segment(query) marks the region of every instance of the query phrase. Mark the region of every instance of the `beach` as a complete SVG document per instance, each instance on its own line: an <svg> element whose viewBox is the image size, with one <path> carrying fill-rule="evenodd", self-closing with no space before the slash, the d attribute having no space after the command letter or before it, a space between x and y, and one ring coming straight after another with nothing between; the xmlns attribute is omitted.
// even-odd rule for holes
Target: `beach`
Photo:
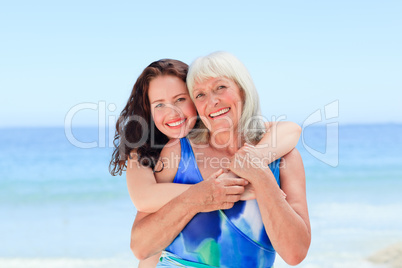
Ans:
<svg viewBox="0 0 402 268"><path fill-rule="evenodd" d="M80 148L67 138L63 127L47 128L0 128L0 241L0 267L136 267L138 262L129 249L131 228L136 212L127 193L125 175L114 177L107 172L111 155L110 137L106 135L106 142L101 139L98 128L73 128L74 139L85 143L98 142L94 148ZM340 125L338 138L339 144L338 150L329 158L324 157L328 147L326 143L327 126L312 126L304 130L302 138L298 145L305 165L307 185L307 195L312 231L312 242L307 258L297 267L401 267L402 219L402 198L400 194L402 187L402 125L392 124L368 125ZM311 148L323 154L324 162L311 154ZM278 256L275 268L289 267ZM338 160L337 165L333 160L335 156Z"/></svg>

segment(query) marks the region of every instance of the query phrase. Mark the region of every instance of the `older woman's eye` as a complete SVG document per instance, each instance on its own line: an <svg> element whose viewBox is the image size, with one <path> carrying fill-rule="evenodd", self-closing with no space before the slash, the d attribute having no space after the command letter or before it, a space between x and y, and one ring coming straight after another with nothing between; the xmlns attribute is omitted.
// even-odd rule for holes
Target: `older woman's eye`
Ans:
<svg viewBox="0 0 402 268"><path fill-rule="evenodd" d="M196 99L200 98L201 97L205 95L202 93L198 93L200 94L196 95Z"/></svg>

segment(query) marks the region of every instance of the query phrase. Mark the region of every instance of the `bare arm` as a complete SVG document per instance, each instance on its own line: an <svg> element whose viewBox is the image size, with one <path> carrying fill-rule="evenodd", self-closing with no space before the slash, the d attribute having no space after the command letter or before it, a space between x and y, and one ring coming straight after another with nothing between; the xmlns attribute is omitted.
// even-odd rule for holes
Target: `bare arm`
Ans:
<svg viewBox="0 0 402 268"><path fill-rule="evenodd" d="M280 173L281 185L282 189L286 192L288 198L284 199L272 173L269 169L263 166L256 166L255 163L247 162L241 168L238 161L236 167L233 161L231 170L238 175L247 179L255 187L255 193L265 227L273 246L280 256L290 265L295 265L301 262L306 256L311 240L311 232L307 206L304 167L299 153L295 148L291 152L282 158ZM252 154L252 149L246 149L248 153Z"/></svg>
<svg viewBox="0 0 402 268"><path fill-rule="evenodd" d="M263 137L258 144L254 146L250 144L246 144L238 150L239 152L243 151L247 148L253 147L254 152L254 157L258 158L258 161L262 163L262 165L267 166L272 162L288 153L297 145L300 135L301 131L301 127L295 123L287 121L281 122L267 122L266 125L267 130ZM242 195L241 200L248 200L255 199L255 194L254 187L251 183L245 187L245 191ZM286 194L282 190L282 194L286 199Z"/></svg>
<svg viewBox="0 0 402 268"><path fill-rule="evenodd" d="M138 162L135 150L131 155L131 159L128 160L126 176L128 191L131 199L138 211L147 212L154 212L174 198L178 196L192 186L192 185L168 183L157 183L153 172L151 168L143 166Z"/></svg>
<svg viewBox="0 0 402 268"><path fill-rule="evenodd" d="M281 121L277 122L266 122L266 132L263 137L255 147L258 149L261 158L264 159L264 164L267 165L285 155L291 151L297 144L300 137L301 131L301 127L297 124L293 122L287 121Z"/></svg>
<svg viewBox="0 0 402 268"><path fill-rule="evenodd" d="M171 201L156 212L151 214L138 212L132 228L131 237L131 248L134 254L138 259L142 260L151 256L163 250L170 244L193 217L198 213L230 208L240 199L240 195L244 190L243 186L247 183L244 179L236 178L221 178L215 179L222 173L222 169L212 175L209 179L203 181L193 186L188 190Z"/></svg>

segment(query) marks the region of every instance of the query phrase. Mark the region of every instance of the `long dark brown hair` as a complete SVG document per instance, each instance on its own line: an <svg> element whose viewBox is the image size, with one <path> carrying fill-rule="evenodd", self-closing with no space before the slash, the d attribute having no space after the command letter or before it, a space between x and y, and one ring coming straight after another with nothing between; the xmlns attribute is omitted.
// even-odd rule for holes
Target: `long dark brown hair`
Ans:
<svg viewBox="0 0 402 268"><path fill-rule="evenodd" d="M169 138L157 129L153 121L151 113L151 109L148 96L149 85L151 81L157 77L164 75L171 75L179 78L185 83L188 70L188 65L180 61L171 59L163 59L154 62L145 68L135 83L127 103L125 107L122 111L116 124L116 130L113 143L115 148L109 166L109 172L114 176L118 174L121 175L127 166L127 160L132 150L137 149L138 162L144 166L148 166L154 169L157 160L164 145L168 142Z"/></svg>

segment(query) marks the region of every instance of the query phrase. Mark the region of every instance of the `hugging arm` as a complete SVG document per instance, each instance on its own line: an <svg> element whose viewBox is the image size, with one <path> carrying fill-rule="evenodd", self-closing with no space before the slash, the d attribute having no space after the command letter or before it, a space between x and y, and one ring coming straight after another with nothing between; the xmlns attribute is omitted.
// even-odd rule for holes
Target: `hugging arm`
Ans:
<svg viewBox="0 0 402 268"><path fill-rule="evenodd" d="M255 147L257 148L259 153L258 157L262 158L264 160L264 164L267 165L285 155L291 151L297 144L300 137L301 131L301 127L297 124L293 122L287 121L279 121L277 122L269 122L265 123L266 128L266 132L262 138Z"/></svg>
<svg viewBox="0 0 402 268"><path fill-rule="evenodd" d="M147 212L154 212L191 187L190 185L169 183L157 183L153 172L151 168L142 166L138 160L136 151L133 150L127 164L126 178L129 194L133 203L138 211ZM267 132L258 144L262 157L266 160L268 164L288 153L291 149L295 147L300 136L301 130L300 126L292 122L270 122L266 124Z"/></svg>
<svg viewBox="0 0 402 268"><path fill-rule="evenodd" d="M168 246L177 236L192 218L199 212L207 212L222 209L229 209L240 199L240 195L244 190L243 186L247 183L244 179L236 178L216 178L223 172L220 170L207 179L193 186L185 192L172 200L156 212L151 214L138 212L132 228L130 245L134 254L138 259L142 260L160 252Z"/></svg>
<svg viewBox="0 0 402 268"><path fill-rule="evenodd" d="M131 237L131 249L138 259L144 259L159 252L168 246L194 216L199 212L203 212L229 208L241 197L243 201L252 197L243 198L242 194L247 183L242 179L224 178L215 181L216 175L205 181L194 186L171 183L173 173L160 181L167 182L157 184L151 170L143 167L133 158L127 166L127 183L131 198L139 211L132 228ZM289 151L296 145L300 135L300 128L297 124L290 122L267 123L267 133L259 143L272 144L261 151L275 157L269 158L269 163ZM143 212L153 212L160 208L162 208L153 214ZM177 162L175 172L177 171Z"/></svg>
<svg viewBox="0 0 402 268"><path fill-rule="evenodd" d="M255 163L248 162L244 167L232 165L231 170L238 175L245 178L254 186L255 190L256 199L258 203L265 228L274 248L283 259L290 265L296 265L304 259L307 253L311 240L311 232L307 206L306 196L305 175L302 160L296 148L281 159L280 174L281 187L288 197L284 199L274 177L270 169L265 166L256 166ZM253 154L254 148L246 148L247 155L243 154L247 162Z"/></svg>
<svg viewBox="0 0 402 268"><path fill-rule="evenodd" d="M137 158L138 157L134 149L127 163L126 178L128 191L131 199L138 211L151 213L156 211L171 200L179 195L191 187L192 185L168 183L157 183L152 169L141 165Z"/></svg>
<svg viewBox="0 0 402 268"><path fill-rule="evenodd" d="M282 157L288 153L297 145L301 132L301 127L295 123L288 121L281 121L277 122L269 122L265 123L266 128L266 132L258 144L254 146L250 144L246 144L240 148L238 152L245 152L243 150L252 148L254 152L253 157L258 158L260 163L265 166L267 166L272 162ZM251 183L245 187L245 191L242 195L241 200L248 200L255 199L255 194L254 187ZM282 194L286 199L286 194L282 190Z"/></svg>

